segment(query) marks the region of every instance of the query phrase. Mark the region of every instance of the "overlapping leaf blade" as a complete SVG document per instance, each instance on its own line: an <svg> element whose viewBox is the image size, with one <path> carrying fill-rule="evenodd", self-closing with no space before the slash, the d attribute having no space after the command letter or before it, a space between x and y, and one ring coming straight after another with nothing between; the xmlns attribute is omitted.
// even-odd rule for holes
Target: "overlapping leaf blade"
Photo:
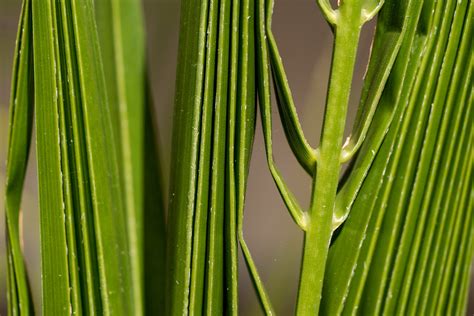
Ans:
<svg viewBox="0 0 474 316"><path fill-rule="evenodd" d="M26 172L33 120L33 77L31 61L32 53L31 3L24 0L19 23L13 70L9 122L9 142L8 146L5 195L6 211L7 267L7 295L9 315L23 314L28 315L33 314L33 309L21 246L20 225L20 208L23 185Z"/></svg>
<svg viewBox="0 0 474 316"><path fill-rule="evenodd" d="M145 311L155 313L164 307L164 271L165 249L164 207L162 193L160 164L154 111L147 78L145 48L145 33L140 1L111 1L97 1L95 5L101 50L106 80L107 94L111 108L115 143L120 151L119 166L122 176L122 186L126 203L128 234L134 290L134 300L136 304L136 313L141 314ZM147 292L151 296L143 297Z"/></svg>
<svg viewBox="0 0 474 316"><path fill-rule="evenodd" d="M40 205L42 260L42 311L47 314L98 312L105 314L142 313L143 281L140 270L143 265L142 254L143 192L143 147L145 143L142 127L154 128L150 123L144 124L146 91L144 67L138 69L136 77L127 75L126 92L129 99L141 102L142 108L130 108L143 114L125 113L124 118L133 117L133 132L127 130L132 136L134 147L128 142L117 141L113 126L124 122L122 117L114 117L112 113L115 105L109 105L104 76L92 1L70 2L48 1L43 4L25 2L22 16L19 46L26 53L19 57L16 67L19 71L14 82L10 149L11 155L8 166L11 181L7 188L7 215L12 224L11 272L9 288L12 292L10 303L12 314L20 308L26 315L32 311L29 301L28 289L19 245L15 246L18 239L18 210L27 157L33 105L29 82L35 81L34 97ZM138 199L140 214L132 213L138 206L129 207L121 200L126 190L121 184L130 182L134 189L132 196ZM125 178L133 172L119 166L119 146L133 152L132 158L123 165L134 169L133 173L138 179ZM130 71L130 56L126 54L125 68ZM30 59L30 46L34 46L34 53ZM121 72L118 80L126 77ZM152 135L150 145L155 146ZM157 223L163 226L163 218ZM161 209L156 218L163 214Z"/></svg>
<svg viewBox="0 0 474 316"><path fill-rule="evenodd" d="M178 61L178 78L176 92L172 156L168 251L168 280L167 313L176 314L222 313L237 314L237 238L243 241L241 232L247 177L255 125L255 99L253 1L203 1L198 7L190 1L183 1L181 21L180 55Z"/></svg>

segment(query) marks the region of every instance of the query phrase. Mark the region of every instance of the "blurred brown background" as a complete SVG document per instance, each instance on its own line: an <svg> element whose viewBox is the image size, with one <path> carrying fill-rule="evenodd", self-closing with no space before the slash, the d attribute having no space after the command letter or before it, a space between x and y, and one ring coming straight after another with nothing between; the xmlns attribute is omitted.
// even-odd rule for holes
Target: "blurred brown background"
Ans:
<svg viewBox="0 0 474 316"><path fill-rule="evenodd" d="M245 220L245 234L258 268L271 297L278 315L292 315L296 297L301 251L302 234L292 221L280 197L267 168L259 120L250 171ZM314 0L277 0L275 5L274 30L286 68L288 77L303 128L311 144L316 146L319 138L330 63L332 34L319 12ZM163 170L167 176L169 170L172 112L178 37L179 11L179 0L144 0L148 38L149 66L161 141ZM12 61L21 0L0 0L0 237L0 315L6 315L5 285L5 243L4 239L3 200L7 136L8 107ZM40 284L39 237L36 172L33 149L22 204L25 237L24 245L35 301L39 302ZM299 166L287 144L280 122L274 119L274 153L276 161L287 182L303 206L308 205L310 192L310 179ZM368 56L374 23L364 29L351 99L351 108L348 125L350 127L360 93L362 79ZM241 263L241 315L262 315L245 267ZM472 288L468 315L474 315L474 299Z"/></svg>

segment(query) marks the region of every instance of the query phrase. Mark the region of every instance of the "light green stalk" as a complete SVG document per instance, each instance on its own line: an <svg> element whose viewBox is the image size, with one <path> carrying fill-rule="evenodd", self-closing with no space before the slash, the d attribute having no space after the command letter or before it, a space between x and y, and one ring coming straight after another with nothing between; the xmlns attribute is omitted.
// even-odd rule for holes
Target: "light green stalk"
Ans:
<svg viewBox="0 0 474 316"><path fill-rule="evenodd" d="M335 40L331 72L323 130L322 131L321 142L316 154L317 166L317 175L313 180L313 186L310 207L308 212L309 222L305 234L303 257L298 294L297 315L314 315L318 313L329 245L332 234L332 220L341 165L342 147L346 117L359 38L362 25L380 9L382 2L372 1L344 1L335 12L329 8L327 2L319 2L329 22L334 26Z"/></svg>

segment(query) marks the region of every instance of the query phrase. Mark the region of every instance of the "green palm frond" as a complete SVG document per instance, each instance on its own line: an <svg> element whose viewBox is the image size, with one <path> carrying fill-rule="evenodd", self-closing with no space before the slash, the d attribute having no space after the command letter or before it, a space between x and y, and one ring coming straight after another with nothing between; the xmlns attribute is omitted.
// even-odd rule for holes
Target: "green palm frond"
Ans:
<svg viewBox="0 0 474 316"><path fill-rule="evenodd" d="M46 315L228 315L239 315L239 264L246 265L263 312L269 316L277 313L244 235L245 199L257 119L259 110L268 168L283 201L304 238L295 315L462 315L466 310L470 268L474 254L473 171L473 52L473 1L401 0L346 0L334 5L328 0L315 1L335 37L320 145L312 148L299 120L297 108L272 26L274 0L182 0L171 159L169 203L165 203L156 123L148 76L143 12L139 0L23 0L13 66L6 176L7 297L9 315L33 315L36 308ZM35 134L39 190L42 298L34 307L24 260L21 230L21 200L31 140ZM311 179L311 194L307 210L296 198L276 163L272 126L277 113L292 154ZM348 138L343 140L361 29L377 15L376 28L355 120Z"/></svg>
<svg viewBox="0 0 474 316"><path fill-rule="evenodd" d="M135 41L137 46L132 52L119 45L122 39L119 34L113 42L99 41L94 4L90 1L47 1L41 4L24 1L18 44L18 56L12 95L10 157L8 162L7 209L11 258L9 290L10 312L16 315L16 310L25 315L33 313L21 251L19 247L18 222L21 189L25 173L34 106L40 200L42 271L42 310L44 314L82 313L120 314L125 312L142 314L144 310L145 269L162 276L164 265L164 215L160 187L158 157L146 81L144 39L138 36L141 20L138 2L112 2L115 11L107 11L102 17L101 31L108 27L121 27L112 22L120 21L132 24L136 27L126 29L124 42ZM146 232L156 240L154 248L144 255L144 236ZM120 56L112 68L103 67L102 59L107 60L111 48L114 56ZM163 291L158 283L150 286L146 281L148 291L156 291L161 297ZM144 228L144 213L157 226ZM154 193L154 197L145 199L144 191ZM126 9L128 13L124 18L116 15Z"/></svg>

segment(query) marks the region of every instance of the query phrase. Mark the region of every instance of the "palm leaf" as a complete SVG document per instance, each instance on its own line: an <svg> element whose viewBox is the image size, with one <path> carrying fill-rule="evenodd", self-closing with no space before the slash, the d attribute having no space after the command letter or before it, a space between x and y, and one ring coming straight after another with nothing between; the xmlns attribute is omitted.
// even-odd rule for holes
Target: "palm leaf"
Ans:
<svg viewBox="0 0 474 316"><path fill-rule="evenodd" d="M129 250L141 251L144 239L139 239L142 228L132 231L135 226L129 222L143 223L143 216L126 214L127 206L122 200L125 190L121 185L125 172L119 168L120 144L123 148L130 145L117 142L113 127L120 119L113 116L113 108L108 104L92 1L82 3L49 1L40 5L25 1L22 15L19 48L26 52L17 61L18 74L14 78L11 134L8 170L12 180L7 188L7 217L11 223L11 259L9 285L11 310L13 314L18 308L27 315L31 310L25 273L19 248L18 224L19 202L26 164L32 109L28 87L34 76L34 102L36 117L36 137L40 199L42 261L42 309L44 314L78 313L86 312L110 314L138 312L142 311L141 292L143 282L137 271L143 264L140 256ZM140 143L144 146L144 134L132 134L135 145L133 158L135 169L143 165ZM140 92L145 105L146 89L144 72L138 73L142 81L130 80L142 89L131 89ZM144 181L143 176L134 182L138 187L137 196L143 199L141 186ZM35 51L30 59L29 46L32 42ZM141 126L143 121L133 122ZM130 232L130 240L124 232ZM134 261L134 270L129 269ZM34 73L28 76L30 68Z"/></svg>
<svg viewBox="0 0 474 316"><path fill-rule="evenodd" d="M139 1L109 1L98 1L95 5L102 58L106 80L107 94L113 114L115 144L120 150L119 164L122 176L122 187L126 201L128 233L134 290L134 300L136 304L136 313L140 314L146 311L156 313L164 304L164 267L165 251L164 208L162 195L161 176L156 136L153 105L148 87L145 50L145 33L141 9ZM145 291L150 295L144 300ZM151 279L145 276L156 276Z"/></svg>
<svg viewBox="0 0 474 316"><path fill-rule="evenodd" d="M13 68L11 98L9 118L9 135L6 177L6 196L5 200L6 210L7 256L7 297L9 304L8 311L10 315L24 314L29 315L33 313L33 309L21 246L20 226L20 205L28 158L31 136L33 112L33 102L31 94L33 87L31 60L32 54L31 39L32 35L31 22L31 5L30 1L24 1L22 8L17 37L15 58Z"/></svg>
<svg viewBox="0 0 474 316"><path fill-rule="evenodd" d="M387 314L465 314L470 266L474 252L472 176L473 117L472 66L473 1L347 0L334 5L328 0L316 2L334 34L334 49L320 146L312 148L304 135L272 27L274 0L182 0L173 136L168 220L166 224L154 110L147 76L145 30L139 0L49 0L40 2L23 1L13 68L6 181L7 287L9 315L34 315L21 242L21 199L33 126L36 130L41 238L42 301L40 305L43 314L165 315L223 314L238 315L239 244L264 314L276 314L244 236L245 197L255 130L257 96L259 102L268 167L288 211L305 236L296 309L296 315ZM273 156L272 93L276 96L278 112L289 146L297 160L313 181L309 208L304 210L280 173ZM359 37L363 25L378 14L377 25L356 118L348 140L343 140Z"/></svg>

